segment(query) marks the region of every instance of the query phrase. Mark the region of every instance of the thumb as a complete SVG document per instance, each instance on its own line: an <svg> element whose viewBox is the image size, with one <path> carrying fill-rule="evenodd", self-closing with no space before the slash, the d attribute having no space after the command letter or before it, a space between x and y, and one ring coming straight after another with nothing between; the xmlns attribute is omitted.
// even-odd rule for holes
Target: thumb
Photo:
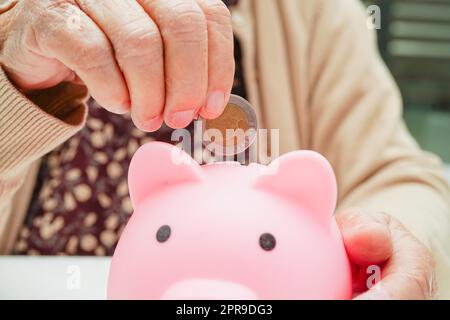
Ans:
<svg viewBox="0 0 450 320"><path fill-rule="evenodd" d="M405 228L393 218L389 224L391 232L392 242L394 247L392 256L383 268L381 281L364 293L357 297L357 299L366 299L370 300L379 299L404 299L408 300L425 299L431 299L435 297L437 293L437 289L434 271L435 270L434 261L430 251Z"/></svg>
<svg viewBox="0 0 450 320"><path fill-rule="evenodd" d="M344 243L350 260L355 264L361 266L365 266L375 264L381 264L386 261L391 257L393 250L392 240L389 228L389 216L385 214L372 214L365 212L357 208L352 208L336 214L336 221L341 231Z"/></svg>

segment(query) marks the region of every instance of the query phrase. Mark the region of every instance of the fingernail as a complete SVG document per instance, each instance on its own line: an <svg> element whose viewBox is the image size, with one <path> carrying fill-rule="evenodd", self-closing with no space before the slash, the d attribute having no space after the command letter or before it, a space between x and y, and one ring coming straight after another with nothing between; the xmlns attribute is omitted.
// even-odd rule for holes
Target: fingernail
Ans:
<svg viewBox="0 0 450 320"><path fill-rule="evenodd" d="M184 128L186 127L192 122L195 115L193 110L186 110L188 111L183 111L177 112L169 116L169 125L176 129L179 128Z"/></svg>
<svg viewBox="0 0 450 320"><path fill-rule="evenodd" d="M142 126L145 131L150 132L154 132L158 130L159 130L162 125L163 121L163 117L164 116L160 115L145 121L143 123L142 121Z"/></svg>
<svg viewBox="0 0 450 320"><path fill-rule="evenodd" d="M225 96L224 92L216 91L211 93L208 97L206 106L205 110L209 115L214 116L221 116L219 115L223 112L225 105Z"/></svg>
<svg viewBox="0 0 450 320"><path fill-rule="evenodd" d="M130 106L126 104L122 104L124 105L117 105L113 107L106 108L106 109L115 114L122 115L130 111Z"/></svg>
<svg viewBox="0 0 450 320"><path fill-rule="evenodd" d="M126 113L130 111L131 107L131 103L130 101L126 101L120 105L117 109L120 114Z"/></svg>

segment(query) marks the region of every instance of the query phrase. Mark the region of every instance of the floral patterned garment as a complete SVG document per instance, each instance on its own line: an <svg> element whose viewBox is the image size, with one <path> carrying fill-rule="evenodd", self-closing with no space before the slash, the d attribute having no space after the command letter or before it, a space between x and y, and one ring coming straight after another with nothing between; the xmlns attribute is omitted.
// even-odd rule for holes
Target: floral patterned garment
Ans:
<svg viewBox="0 0 450 320"><path fill-rule="evenodd" d="M89 104L89 114L86 126L74 137L49 154L44 160L27 217L15 245L14 253L33 255L112 255L120 235L132 212L127 183L127 169L134 152L144 143L155 140L170 142L171 130L165 127L156 133L150 134L142 132L134 127L128 115L120 116L109 113L91 100ZM240 43L235 40L236 73L233 93L246 97L242 70Z"/></svg>

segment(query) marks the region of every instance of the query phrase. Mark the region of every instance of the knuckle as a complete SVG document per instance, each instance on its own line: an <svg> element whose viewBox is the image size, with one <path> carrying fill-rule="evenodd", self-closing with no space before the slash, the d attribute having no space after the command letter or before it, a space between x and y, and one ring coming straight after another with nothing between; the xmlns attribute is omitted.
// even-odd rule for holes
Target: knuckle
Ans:
<svg viewBox="0 0 450 320"><path fill-rule="evenodd" d="M109 44L106 40L99 37L95 37L90 39L82 38L84 39L78 38L76 45L75 44L76 49L72 56L71 63L74 69L81 71L88 71L92 69L100 68L110 64L111 49Z"/></svg>
<svg viewBox="0 0 450 320"><path fill-rule="evenodd" d="M185 42L199 42L204 38L206 39L207 28L205 16L198 8L187 4L180 4L173 7L170 15L166 18L165 25L162 29L162 34L164 38L175 38Z"/></svg>
<svg viewBox="0 0 450 320"><path fill-rule="evenodd" d="M26 13L31 13L34 15L35 12L38 7L39 9L39 0L29 0L27 1L18 1L17 4L11 9L13 10L17 9L17 14L26 15Z"/></svg>
<svg viewBox="0 0 450 320"><path fill-rule="evenodd" d="M29 11L31 26L33 28L37 31L40 29L44 29L47 32L52 31L52 26L56 25L58 20L61 20L60 15L52 9L47 10L47 8L37 5L32 8L27 7L32 5L32 1L30 2L21 2L23 3L27 3L27 5L24 5L23 11L28 9Z"/></svg>
<svg viewBox="0 0 450 320"><path fill-rule="evenodd" d="M232 47L233 43L233 30L232 25L231 14L229 10L225 4L221 1L214 0L209 4L204 7L204 13L207 20L208 26L209 31L211 31L209 35L215 37L215 43L220 43L227 46Z"/></svg>
<svg viewBox="0 0 450 320"><path fill-rule="evenodd" d="M33 2L37 3L41 3L42 7L46 9L63 9L73 5L73 2L65 0L53 0L49 1L49 0L44 1L34 0Z"/></svg>
<svg viewBox="0 0 450 320"><path fill-rule="evenodd" d="M77 6L73 2L65 0L56 0L52 1L42 1L39 5L35 5L37 11L37 21L39 21L42 27L45 24L51 23L47 26L61 27L62 23L63 24L69 25L73 18L78 18L81 14L81 12Z"/></svg>
<svg viewBox="0 0 450 320"><path fill-rule="evenodd" d="M221 1L210 1L210 3L205 6L204 12L207 19L220 25L226 26L231 28L231 14L227 6Z"/></svg>
<svg viewBox="0 0 450 320"><path fill-rule="evenodd" d="M121 45L118 45L115 49L118 60L151 56L154 57L162 57L163 52L162 51L163 46L161 38L159 33L151 28L148 28L140 26L131 26L126 33L122 33L121 37Z"/></svg>
<svg viewBox="0 0 450 320"><path fill-rule="evenodd" d="M95 29L91 26L85 25L85 21L82 18L82 13L76 5L70 1L57 0L53 1L43 1L38 5L36 4L30 20L30 28L27 39L35 40L42 50L56 52L63 52L67 53L69 62L78 65L78 58L84 61L84 57L94 58L94 62L98 55L102 53L108 46L106 38L100 30ZM77 49L69 51L69 49Z"/></svg>

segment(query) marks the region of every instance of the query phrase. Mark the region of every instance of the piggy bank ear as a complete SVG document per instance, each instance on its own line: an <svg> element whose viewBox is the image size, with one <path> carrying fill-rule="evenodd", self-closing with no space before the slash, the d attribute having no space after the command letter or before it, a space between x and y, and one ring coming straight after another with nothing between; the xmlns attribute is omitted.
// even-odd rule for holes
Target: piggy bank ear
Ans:
<svg viewBox="0 0 450 320"><path fill-rule="evenodd" d="M168 185L174 185L187 182L196 182L202 180L202 173L199 165L188 155L180 149L169 144L158 142L152 142L142 146L135 154L131 161L128 176L128 181L131 201L134 209L138 206L140 202L153 193Z"/></svg>
<svg viewBox="0 0 450 320"><path fill-rule="evenodd" d="M257 178L255 187L286 197L296 202L303 208L308 211L323 223L328 223L332 221L331 219L335 209L337 198L337 189L335 176L332 168L328 161L318 153L311 151L295 151L281 157L271 164L268 171L274 173L270 175L263 175Z"/></svg>

